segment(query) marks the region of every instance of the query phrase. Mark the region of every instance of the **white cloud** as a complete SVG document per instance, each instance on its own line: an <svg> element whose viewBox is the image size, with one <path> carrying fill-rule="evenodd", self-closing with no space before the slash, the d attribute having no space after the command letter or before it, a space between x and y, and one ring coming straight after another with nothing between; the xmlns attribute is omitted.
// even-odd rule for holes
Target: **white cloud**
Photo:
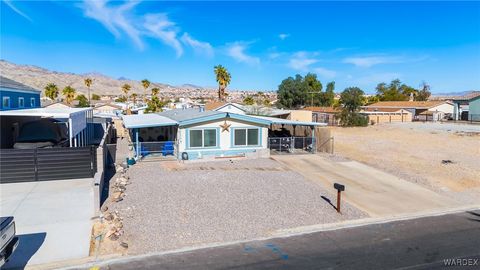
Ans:
<svg viewBox="0 0 480 270"><path fill-rule="evenodd" d="M134 9L141 1L130 1L118 3L113 1L103 0L84 0L82 8L86 17L93 19L99 22L118 39L123 35L127 35L140 50L145 49L143 38L148 37L152 37L171 47L175 50L177 57L182 56L184 51L182 43L193 48L196 51L203 51L209 55L213 55L213 48L209 43L199 41L194 39L186 32L181 35L181 29L175 25L177 24L170 20L167 14L163 13L143 14L137 14Z"/></svg>
<svg viewBox="0 0 480 270"><path fill-rule="evenodd" d="M371 67L375 65L382 64L401 63L405 61L406 60L402 57L392 56L368 56L364 57L351 57L343 59L343 62L346 63L352 64L359 67L364 67L366 68Z"/></svg>
<svg viewBox="0 0 480 270"><path fill-rule="evenodd" d="M183 43L188 45L192 47L196 52L203 53L209 57L213 56L214 52L213 48L210 43L206 42L202 42L197 40L192 37L187 33L184 33L181 38L181 40Z"/></svg>
<svg viewBox="0 0 480 270"><path fill-rule="evenodd" d="M290 36L290 34L282 33L277 36L282 40L284 40Z"/></svg>
<svg viewBox="0 0 480 270"><path fill-rule="evenodd" d="M228 55L234 59L239 62L242 62L251 65L258 65L260 64L260 60L258 57L254 57L249 55L245 52L248 47L248 43L239 42L235 42L233 43L228 45L226 51L227 55Z"/></svg>
<svg viewBox="0 0 480 270"><path fill-rule="evenodd" d="M31 22L33 22L31 18L23 12L13 5L13 3L9 0L4 0L3 2L13 10L14 12L23 17Z"/></svg>
<svg viewBox="0 0 480 270"><path fill-rule="evenodd" d="M175 27L175 23L171 22L168 18L166 14L149 14L145 16L144 28L149 32L146 34L157 38L163 42L167 45L175 49L178 58L183 54L183 48L180 42L177 38L177 34L178 30Z"/></svg>
<svg viewBox="0 0 480 270"><path fill-rule="evenodd" d="M139 2L128 2L124 4L115 6L107 6L107 0L98 0L96 1L83 1L84 15L98 21L117 38L121 37L121 32L123 32L131 38L138 48L143 49L144 45L140 37L141 35L140 30L134 25L133 20L128 14Z"/></svg>
<svg viewBox="0 0 480 270"><path fill-rule="evenodd" d="M293 54L289 61L288 66L294 70L303 71L305 72L309 70L311 65L316 63L319 61L318 60L314 58L309 54L306 52L301 51L303 52L298 52Z"/></svg>
<svg viewBox="0 0 480 270"><path fill-rule="evenodd" d="M332 70L321 67L317 67L312 70L321 77L322 77L330 79L335 77L336 76L336 72Z"/></svg>

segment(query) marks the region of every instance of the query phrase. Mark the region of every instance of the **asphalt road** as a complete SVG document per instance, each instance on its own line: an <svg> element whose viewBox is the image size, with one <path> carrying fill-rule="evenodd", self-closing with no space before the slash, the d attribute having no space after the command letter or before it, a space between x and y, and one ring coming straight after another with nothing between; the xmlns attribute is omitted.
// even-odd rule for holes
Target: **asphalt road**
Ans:
<svg viewBox="0 0 480 270"><path fill-rule="evenodd" d="M108 265L101 265L101 269L113 269L117 270L128 269L440 269L451 268L446 266L444 260L457 259L466 259L460 262L471 265L463 269L480 269L480 211L469 212L372 225L279 238L196 250L187 252L161 255L155 255L109 262Z"/></svg>

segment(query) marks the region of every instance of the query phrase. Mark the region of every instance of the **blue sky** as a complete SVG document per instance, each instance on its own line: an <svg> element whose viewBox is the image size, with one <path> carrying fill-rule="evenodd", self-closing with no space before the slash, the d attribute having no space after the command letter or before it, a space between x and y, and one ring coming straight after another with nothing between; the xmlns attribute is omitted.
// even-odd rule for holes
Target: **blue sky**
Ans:
<svg viewBox="0 0 480 270"><path fill-rule="evenodd" d="M372 94L377 83L397 78L417 88L423 80L430 84L433 92L480 90L480 2L474 2L223 2L184 2L162 1L113 2L105 1L1 1L1 58L19 64L32 64L57 71L78 73L99 72L112 77L125 77L138 80L146 78L152 81L176 85L187 83L205 86L216 86L212 67L217 64L225 65L232 74L231 89L259 90L276 90L282 79L297 74L316 73L324 85L330 81L336 81L336 92L350 86L357 86Z"/></svg>

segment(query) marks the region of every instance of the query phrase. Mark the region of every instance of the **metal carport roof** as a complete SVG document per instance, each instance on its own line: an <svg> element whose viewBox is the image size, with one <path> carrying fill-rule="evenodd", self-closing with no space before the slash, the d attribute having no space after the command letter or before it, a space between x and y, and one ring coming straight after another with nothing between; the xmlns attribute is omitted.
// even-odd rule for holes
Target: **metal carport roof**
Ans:
<svg viewBox="0 0 480 270"><path fill-rule="evenodd" d="M154 113L150 114L145 114L127 115L123 115L122 117L124 124L127 129L136 128L156 127L165 126L173 126L178 125L178 122L167 117L162 116Z"/></svg>

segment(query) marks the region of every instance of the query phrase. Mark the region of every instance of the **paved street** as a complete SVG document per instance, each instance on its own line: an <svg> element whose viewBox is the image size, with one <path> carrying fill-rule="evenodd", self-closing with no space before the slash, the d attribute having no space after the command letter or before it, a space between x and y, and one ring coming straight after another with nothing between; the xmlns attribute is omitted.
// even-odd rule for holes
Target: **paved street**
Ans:
<svg viewBox="0 0 480 270"><path fill-rule="evenodd" d="M476 264L464 269L478 269L480 256L480 211L448 215L364 226L333 231L319 232L310 234L230 245L196 250L188 252L146 256L130 259L124 259L108 262L101 265L102 269L114 269L118 270L129 269L400 269L445 269L444 260L466 258L465 263Z"/></svg>

